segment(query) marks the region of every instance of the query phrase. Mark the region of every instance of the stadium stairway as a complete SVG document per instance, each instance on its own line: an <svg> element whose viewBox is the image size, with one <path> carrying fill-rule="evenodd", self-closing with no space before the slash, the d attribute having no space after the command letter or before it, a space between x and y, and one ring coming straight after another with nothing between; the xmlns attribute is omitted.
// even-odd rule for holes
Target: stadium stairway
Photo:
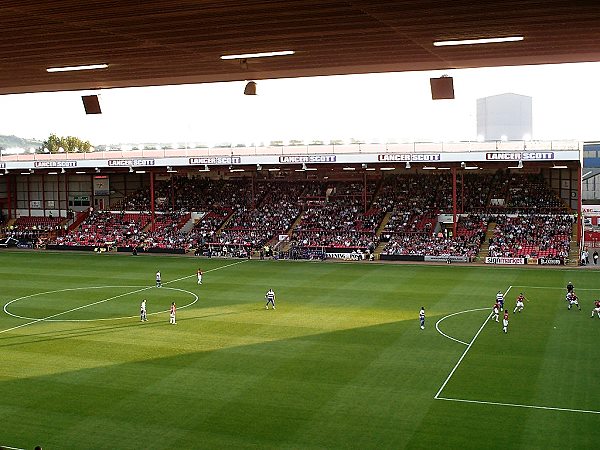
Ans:
<svg viewBox="0 0 600 450"><path fill-rule="evenodd" d="M379 243L375 250L374 251L374 258L375 260L379 260L380 258L380 256L387 243L388 242L379 242Z"/></svg>
<svg viewBox="0 0 600 450"><path fill-rule="evenodd" d="M476 258L476 261L480 261L489 255L489 243L491 238L493 237L496 226L496 222L490 222L487 229L483 244L481 245L480 250Z"/></svg>
<svg viewBox="0 0 600 450"><path fill-rule="evenodd" d="M577 240L578 232L578 221L576 221L573 226L569 253L567 261L565 261L565 265L574 267L578 266L580 257L579 252L579 248Z"/></svg>
<svg viewBox="0 0 600 450"><path fill-rule="evenodd" d="M298 214L295 220L289 228L286 233L288 235L288 239L281 245L277 235L272 239L270 243L272 248L275 248L275 246L282 247L277 249L284 252L288 251L291 245L292 239L291 240L294 229L301 223L302 212Z"/></svg>
<svg viewBox="0 0 600 450"><path fill-rule="evenodd" d="M215 235L219 237L222 232L222 231L226 229L229 223L233 217L234 215L233 211L223 222L219 228L215 231Z"/></svg>
<svg viewBox="0 0 600 450"><path fill-rule="evenodd" d="M385 227L389 221L391 217L391 212L387 212L381 222L377 230L376 231L376 236L379 237L383 231Z"/></svg>
<svg viewBox="0 0 600 450"><path fill-rule="evenodd" d="M376 237L379 238L384 230L391 217L392 212L387 212L381 222L376 232ZM378 245L374 251L374 259L379 260L381 252L382 252L387 242L382 242L380 240Z"/></svg>
<svg viewBox="0 0 600 450"><path fill-rule="evenodd" d="M194 226L196 222L192 215L191 214L187 222L183 225L179 231L187 234L188 233L191 231Z"/></svg>

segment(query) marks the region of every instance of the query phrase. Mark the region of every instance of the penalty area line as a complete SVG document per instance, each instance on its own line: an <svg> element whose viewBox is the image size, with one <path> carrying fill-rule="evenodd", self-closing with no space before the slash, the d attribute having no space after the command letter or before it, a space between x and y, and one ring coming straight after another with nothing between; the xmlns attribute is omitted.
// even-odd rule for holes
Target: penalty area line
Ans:
<svg viewBox="0 0 600 450"><path fill-rule="evenodd" d="M577 409L554 407L534 405L530 405L498 402L485 401L451 398L441 397L437 396L434 398L437 400L441 400L457 402L501 406L516 407L534 409L557 411L568 412L584 413L591 414L600 414L600 411Z"/></svg>
<svg viewBox="0 0 600 450"><path fill-rule="evenodd" d="M468 343L466 348L456 364L453 368L448 376L441 386L436 394L435 393L434 399L438 399L441 393L463 360L477 338L481 332L492 316L490 312L477 332L469 343ZM504 292L505 297L513 286L509 286L507 290Z"/></svg>

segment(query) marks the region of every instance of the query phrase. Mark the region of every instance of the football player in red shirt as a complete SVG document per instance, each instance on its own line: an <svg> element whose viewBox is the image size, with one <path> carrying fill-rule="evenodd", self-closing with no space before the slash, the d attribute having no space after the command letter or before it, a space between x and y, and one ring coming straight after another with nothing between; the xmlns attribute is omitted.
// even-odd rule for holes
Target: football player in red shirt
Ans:
<svg viewBox="0 0 600 450"><path fill-rule="evenodd" d="M576 305L579 310L581 311L581 308L578 301L578 298L574 292L572 292L567 295L568 306L568 310L570 310L572 305Z"/></svg>
<svg viewBox="0 0 600 450"><path fill-rule="evenodd" d="M599 319L600 317L600 300L596 300L594 303L594 308L592 311L591 317L593 318L595 312L597 315Z"/></svg>
<svg viewBox="0 0 600 450"><path fill-rule="evenodd" d="M516 301L516 305L513 311L513 313L520 312L523 310L524 306L524 302L525 298L523 294L524 293L520 293Z"/></svg>

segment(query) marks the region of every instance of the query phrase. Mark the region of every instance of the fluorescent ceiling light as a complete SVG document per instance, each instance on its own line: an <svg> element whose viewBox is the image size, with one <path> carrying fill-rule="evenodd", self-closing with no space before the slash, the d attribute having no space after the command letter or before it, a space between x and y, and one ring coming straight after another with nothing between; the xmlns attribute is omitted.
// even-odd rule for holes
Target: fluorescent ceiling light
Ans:
<svg viewBox="0 0 600 450"><path fill-rule="evenodd" d="M373 168L367 168L364 170L369 171L374 171L377 169Z"/></svg>
<svg viewBox="0 0 600 450"><path fill-rule="evenodd" d="M241 168L235 168L230 170L232 172L244 172L245 170Z"/></svg>
<svg viewBox="0 0 600 450"><path fill-rule="evenodd" d="M57 172L48 172L48 175L56 175L59 173Z"/></svg>
<svg viewBox="0 0 600 450"><path fill-rule="evenodd" d="M383 171L388 171L393 170L396 168L392 167L381 167L380 170Z"/></svg>
<svg viewBox="0 0 600 450"><path fill-rule="evenodd" d="M429 166L423 166L422 169L425 170L435 170L436 168L437 167Z"/></svg>
<svg viewBox="0 0 600 450"><path fill-rule="evenodd" d="M450 167L438 167L437 170L450 170Z"/></svg>
<svg viewBox="0 0 600 450"><path fill-rule="evenodd" d="M147 172L144 170L136 170L135 173L140 174L144 174Z"/></svg>
<svg viewBox="0 0 600 450"><path fill-rule="evenodd" d="M79 174L84 174L87 172L83 171L77 171L74 173Z"/></svg>
<svg viewBox="0 0 600 450"><path fill-rule="evenodd" d="M525 38L522 36L512 36L510 37L503 37L489 38L473 39L459 40L437 41L433 42L433 45L437 47L446 46L472 45L481 44L512 42L521 41Z"/></svg>
<svg viewBox="0 0 600 450"><path fill-rule="evenodd" d="M304 170L309 171L317 171L317 168L307 168Z"/></svg>
<svg viewBox="0 0 600 450"><path fill-rule="evenodd" d="M108 64L94 64L90 65L75 66L61 67L57 67L47 68L46 71L50 73L59 72L77 71L86 70L90 70L103 69L108 68Z"/></svg>
<svg viewBox="0 0 600 450"><path fill-rule="evenodd" d="M352 171L357 170L353 167L343 167L343 170L348 171Z"/></svg>
<svg viewBox="0 0 600 450"><path fill-rule="evenodd" d="M555 165L551 168L556 169L568 169L568 166L564 165Z"/></svg>
<svg viewBox="0 0 600 450"><path fill-rule="evenodd" d="M465 166L464 169L467 170L474 170L478 169L478 166Z"/></svg>
<svg viewBox="0 0 600 450"><path fill-rule="evenodd" d="M268 171L280 171L280 169L278 168L269 168Z"/></svg>
<svg viewBox="0 0 600 450"><path fill-rule="evenodd" d="M285 51L262 52L258 53L239 54L231 55L222 55L220 58L223 60L241 59L256 58L267 57L292 55L296 52L292 50L287 50Z"/></svg>

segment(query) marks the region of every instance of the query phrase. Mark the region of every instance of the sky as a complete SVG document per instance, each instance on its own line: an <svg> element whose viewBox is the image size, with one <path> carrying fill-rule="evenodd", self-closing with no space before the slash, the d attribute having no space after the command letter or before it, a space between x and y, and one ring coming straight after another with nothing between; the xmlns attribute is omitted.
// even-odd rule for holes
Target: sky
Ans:
<svg viewBox="0 0 600 450"><path fill-rule="evenodd" d="M214 145L231 144L260 145L275 141L301 140L305 142L358 139L368 143L407 142L473 141L477 139L476 122L476 98L505 93L514 93L533 97L533 140L599 140L600 134L596 110L600 104L600 63L569 64L467 69L442 71L375 74L267 80L257 80L257 96L243 96L244 82L236 82L89 91L8 95L0 96L0 134L45 140L51 133L74 136L90 141L94 146L106 144L175 143ZM454 77L455 100L431 100L429 78L447 75ZM99 93L103 115L85 115L80 95Z"/></svg>

